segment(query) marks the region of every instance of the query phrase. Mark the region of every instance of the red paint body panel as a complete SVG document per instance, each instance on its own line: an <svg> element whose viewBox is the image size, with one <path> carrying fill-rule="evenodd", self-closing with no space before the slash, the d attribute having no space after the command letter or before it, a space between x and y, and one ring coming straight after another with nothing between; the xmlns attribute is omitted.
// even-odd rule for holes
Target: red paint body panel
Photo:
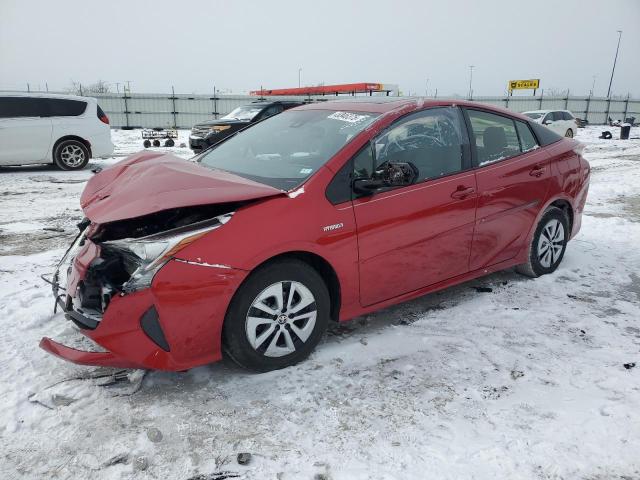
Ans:
<svg viewBox="0 0 640 480"><path fill-rule="evenodd" d="M479 195L476 216L476 224L470 263L470 269L474 270L514 258L527 243L529 228L533 223L541 206L546 200L551 172L549 155L542 148L525 154L477 169L477 178Z"/></svg>
<svg viewBox="0 0 640 480"><path fill-rule="evenodd" d="M98 366L120 368L145 368L141 365L136 364L129 360L119 358L110 352L96 352L82 351L68 347L52 340L44 336L39 343L40 348L55 356L79 365Z"/></svg>
<svg viewBox="0 0 640 480"><path fill-rule="evenodd" d="M172 208L219 203L235 202L283 194L279 190L226 172L207 169L193 162L186 161L170 154L161 154L146 152L141 152L104 170L90 179L81 197L80 202L86 216L93 222L102 224L126 218L134 218Z"/></svg>
<svg viewBox="0 0 640 480"><path fill-rule="evenodd" d="M476 189L475 173L464 172L453 176L418 184L410 187L356 200L354 204L358 233L361 303L366 306L433 284L451 277L469 272L469 259L475 219L476 194L472 194L462 199L456 199L451 196L456 190L466 188Z"/></svg>
<svg viewBox="0 0 640 480"><path fill-rule="evenodd" d="M336 154L297 190L287 193L229 174L205 169L196 164L153 153L137 154L92 178L81 198L85 214L96 224L141 216L155 211L182 206L261 199L238 209L229 222L185 246L155 275L151 288L112 298L96 330L81 331L109 352L78 352L45 339L41 346L51 353L80 364L124 366L170 370L183 370L219 360L222 354L221 331L229 303L251 271L264 262L284 253L301 252L321 258L334 270L339 284L339 317L341 321L423 295L498 270L525 262L535 225L550 203L560 200L570 203L573 214L572 238L579 230L589 182L589 164L574 152L577 142L567 139L525 154L467 171L335 205L326 200L326 186L358 150L399 117L423 108L452 105L451 101L404 100L380 102L347 102L304 105L298 108L376 112L382 115ZM100 254L99 246L87 241L74 259L68 285L71 296L92 260ZM164 351L142 331L139 319L153 305L171 351ZM458 189L473 189L466 198L451 197ZM482 105L487 110L505 114L505 110ZM328 229L322 227L340 224L340 228ZM507 112L513 118L527 118Z"/></svg>

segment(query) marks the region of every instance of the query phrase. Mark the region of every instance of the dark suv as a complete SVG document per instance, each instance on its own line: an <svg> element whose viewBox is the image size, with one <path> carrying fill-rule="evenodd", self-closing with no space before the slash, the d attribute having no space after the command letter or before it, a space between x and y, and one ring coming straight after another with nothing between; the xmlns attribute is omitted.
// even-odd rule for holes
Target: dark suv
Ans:
<svg viewBox="0 0 640 480"><path fill-rule="evenodd" d="M196 124L192 129L189 140L189 146L195 153L199 153L205 149L248 125L280 113L285 110L302 105L306 102L302 101L256 101L249 104L237 108L225 116L218 119Z"/></svg>

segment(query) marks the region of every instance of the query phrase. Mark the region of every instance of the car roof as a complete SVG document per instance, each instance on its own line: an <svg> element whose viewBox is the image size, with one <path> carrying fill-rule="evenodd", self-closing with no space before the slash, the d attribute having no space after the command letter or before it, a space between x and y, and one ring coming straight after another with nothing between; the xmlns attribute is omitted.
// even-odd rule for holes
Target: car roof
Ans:
<svg viewBox="0 0 640 480"><path fill-rule="evenodd" d="M74 100L85 101L95 101L96 99L92 97L80 96L76 95L60 94L44 92L30 93L32 92L0 92L0 97L13 97L36 98L54 98Z"/></svg>
<svg viewBox="0 0 640 480"><path fill-rule="evenodd" d="M463 106L471 108L479 108L512 117L526 120L530 120L519 113L502 108L498 106L458 99L427 99L419 97L381 97L360 97L323 102L310 103L293 109L294 110L336 110L355 111L384 114L390 112L401 110L412 111L430 107L447 106Z"/></svg>

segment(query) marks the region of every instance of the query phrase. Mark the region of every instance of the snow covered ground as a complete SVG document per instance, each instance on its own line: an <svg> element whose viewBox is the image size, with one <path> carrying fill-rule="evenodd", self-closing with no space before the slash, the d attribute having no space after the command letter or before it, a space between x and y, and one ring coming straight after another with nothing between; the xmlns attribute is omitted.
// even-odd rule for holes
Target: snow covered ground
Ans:
<svg viewBox="0 0 640 480"><path fill-rule="evenodd" d="M334 327L309 360L295 367L260 375L247 373L227 362L180 373L131 374L131 383L101 386L109 377L91 378L110 371L78 367L48 355L37 347L44 334L69 342L82 342L60 313L53 315L51 291L38 275L50 272L75 232L74 223L82 218L77 199L92 171L60 172L48 167L0 168L0 479L213 479L224 478L269 479L581 479L640 478L640 141L637 128L629 141L599 140L600 126L578 131L593 169L590 195L580 235L570 243L564 261L556 273L533 281L508 270ZM92 162L91 167L108 164L141 148L140 131L113 131L117 158ZM249 465L239 465L235 457L242 451L253 454ZM175 147L174 152L188 158L189 149ZM492 288L492 292L476 292L479 286ZM187 141L184 130L178 143Z"/></svg>

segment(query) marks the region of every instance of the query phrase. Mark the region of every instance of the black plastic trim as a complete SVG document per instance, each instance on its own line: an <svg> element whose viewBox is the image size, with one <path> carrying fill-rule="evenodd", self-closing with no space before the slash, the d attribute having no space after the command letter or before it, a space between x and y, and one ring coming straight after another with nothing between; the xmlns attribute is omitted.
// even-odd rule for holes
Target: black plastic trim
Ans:
<svg viewBox="0 0 640 480"><path fill-rule="evenodd" d="M164 351L169 352L170 348L158 320L159 318L156 308L153 306L144 313L140 319L140 324L143 331L150 339Z"/></svg>

